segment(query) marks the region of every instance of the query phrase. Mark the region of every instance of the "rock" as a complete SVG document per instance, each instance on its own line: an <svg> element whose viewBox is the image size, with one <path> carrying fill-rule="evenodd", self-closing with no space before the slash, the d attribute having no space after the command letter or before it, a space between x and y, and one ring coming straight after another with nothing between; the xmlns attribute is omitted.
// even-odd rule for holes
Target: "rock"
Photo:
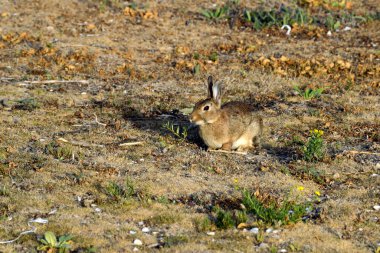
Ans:
<svg viewBox="0 0 380 253"><path fill-rule="evenodd" d="M210 232L205 233L210 236L214 236L215 234L216 233L212 231Z"/></svg>
<svg viewBox="0 0 380 253"><path fill-rule="evenodd" d="M133 250L135 252L139 251L140 250L136 247L134 247Z"/></svg>
<svg viewBox="0 0 380 253"><path fill-rule="evenodd" d="M128 232L132 235L136 234L138 232L131 230Z"/></svg>
<svg viewBox="0 0 380 253"><path fill-rule="evenodd" d="M380 205L376 205L372 207L377 211L379 211L380 209Z"/></svg>
<svg viewBox="0 0 380 253"><path fill-rule="evenodd" d="M255 228L257 227L250 229L249 231L254 234L258 234L259 232L259 228Z"/></svg>
<svg viewBox="0 0 380 253"><path fill-rule="evenodd" d="M97 208L94 209L94 211L98 213L102 212L102 210L101 209L97 207Z"/></svg>
<svg viewBox="0 0 380 253"><path fill-rule="evenodd" d="M145 228L142 228L142 232L145 233L149 233L150 231L151 230L147 227L143 227Z"/></svg>
<svg viewBox="0 0 380 253"><path fill-rule="evenodd" d="M284 253L288 252L287 251L286 249L280 249L279 252Z"/></svg>
<svg viewBox="0 0 380 253"><path fill-rule="evenodd" d="M138 222L139 227L140 226L143 226L145 224L143 223L145 222L142 221Z"/></svg>
<svg viewBox="0 0 380 253"><path fill-rule="evenodd" d="M133 242L134 245L138 245L139 246L143 245L142 241L138 239L135 239Z"/></svg>
<svg viewBox="0 0 380 253"><path fill-rule="evenodd" d="M267 230L266 228L266 233L270 233L274 231L273 230L272 228L268 228Z"/></svg>

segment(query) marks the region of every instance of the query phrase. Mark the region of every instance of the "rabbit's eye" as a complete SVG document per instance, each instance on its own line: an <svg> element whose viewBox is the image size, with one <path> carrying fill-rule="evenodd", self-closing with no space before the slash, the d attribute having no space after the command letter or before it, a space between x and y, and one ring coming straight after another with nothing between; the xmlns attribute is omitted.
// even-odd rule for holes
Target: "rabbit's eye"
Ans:
<svg viewBox="0 0 380 253"><path fill-rule="evenodd" d="M205 106L203 109L205 110L203 111L208 111L209 110L209 106Z"/></svg>

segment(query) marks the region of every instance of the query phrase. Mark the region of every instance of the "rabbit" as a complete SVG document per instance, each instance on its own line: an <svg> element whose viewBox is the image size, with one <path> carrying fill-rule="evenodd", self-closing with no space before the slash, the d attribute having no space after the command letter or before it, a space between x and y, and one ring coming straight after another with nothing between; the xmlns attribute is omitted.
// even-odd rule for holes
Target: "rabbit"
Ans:
<svg viewBox="0 0 380 253"><path fill-rule="evenodd" d="M239 102L231 102L221 105L221 100L222 92L220 84L216 83L214 84L212 76L208 76L208 98L200 101L196 103L189 117L191 123L193 123L199 126L199 134L209 149L220 149L228 151L234 150L241 151L246 151L254 147L254 143L259 149L263 127L263 122L262 118L251 111L249 105Z"/></svg>

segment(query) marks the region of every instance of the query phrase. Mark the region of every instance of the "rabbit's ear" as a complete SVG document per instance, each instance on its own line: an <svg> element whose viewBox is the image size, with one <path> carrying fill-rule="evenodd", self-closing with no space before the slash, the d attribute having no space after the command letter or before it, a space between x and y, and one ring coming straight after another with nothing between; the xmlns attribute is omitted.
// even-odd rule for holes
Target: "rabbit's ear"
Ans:
<svg viewBox="0 0 380 253"><path fill-rule="evenodd" d="M221 105L221 88L219 84L218 83L214 83L213 80L212 76L209 76L208 79L208 97L213 99L215 103L219 106Z"/></svg>
<svg viewBox="0 0 380 253"><path fill-rule="evenodd" d="M220 106L221 104L221 96L222 94L221 87L218 83L214 83L216 84L213 84L212 89L212 98L217 105Z"/></svg>
<svg viewBox="0 0 380 253"><path fill-rule="evenodd" d="M212 91L213 85L213 80L212 76L209 76L207 81L208 89L208 98L212 98L213 96L213 89Z"/></svg>

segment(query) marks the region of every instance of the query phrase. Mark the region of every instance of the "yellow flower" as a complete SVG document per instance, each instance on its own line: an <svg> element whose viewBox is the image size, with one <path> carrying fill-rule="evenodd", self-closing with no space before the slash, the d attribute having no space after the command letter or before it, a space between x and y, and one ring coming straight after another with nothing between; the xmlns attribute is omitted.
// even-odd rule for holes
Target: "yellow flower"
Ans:
<svg viewBox="0 0 380 253"><path fill-rule="evenodd" d="M315 193L318 197L319 196L322 194L318 191L315 191Z"/></svg>
<svg viewBox="0 0 380 253"><path fill-rule="evenodd" d="M234 180L235 185L236 184L238 183L238 179L236 177Z"/></svg>
<svg viewBox="0 0 380 253"><path fill-rule="evenodd" d="M323 130L313 129L315 130L311 130L310 133L318 136L322 136L324 133L324 131Z"/></svg>
<svg viewBox="0 0 380 253"><path fill-rule="evenodd" d="M304 189L304 187L302 186L298 186L297 189L299 191L303 191Z"/></svg>

